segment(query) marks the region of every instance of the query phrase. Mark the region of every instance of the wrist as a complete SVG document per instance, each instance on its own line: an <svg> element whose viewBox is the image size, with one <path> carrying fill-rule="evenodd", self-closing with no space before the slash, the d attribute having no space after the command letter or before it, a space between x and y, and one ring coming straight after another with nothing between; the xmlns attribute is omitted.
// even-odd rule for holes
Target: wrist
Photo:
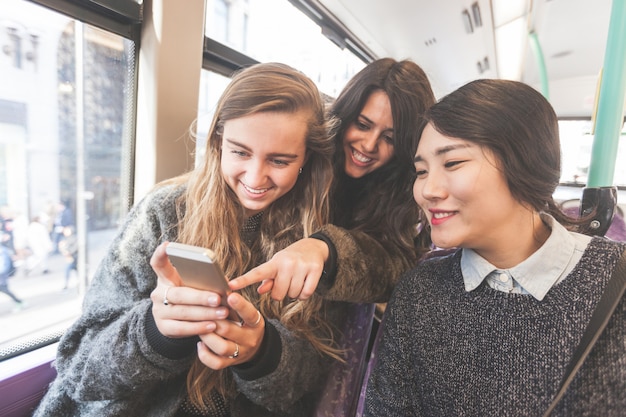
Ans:
<svg viewBox="0 0 626 417"><path fill-rule="evenodd" d="M334 244L330 238L321 232L316 232L308 237L322 241L326 244L326 246L328 251L325 259L323 272L318 286L318 290L325 291L331 288L335 281L337 266L336 264L337 260L337 252Z"/></svg>

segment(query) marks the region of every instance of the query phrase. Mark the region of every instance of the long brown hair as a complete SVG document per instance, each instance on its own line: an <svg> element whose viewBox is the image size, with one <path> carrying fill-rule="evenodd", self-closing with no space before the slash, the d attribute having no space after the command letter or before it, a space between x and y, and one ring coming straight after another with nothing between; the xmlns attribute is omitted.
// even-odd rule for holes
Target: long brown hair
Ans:
<svg viewBox="0 0 626 417"><path fill-rule="evenodd" d="M421 234L419 238L425 238L421 245L415 245L417 231L415 226L422 220L419 207L413 202L412 191L415 174L413 161L419 137L418 132L424 112L436 101L429 81L424 71L415 62L408 60L397 61L391 58L382 58L369 64L350 80L330 108L330 114L342 122L335 132L335 144L337 148L334 163L337 185L332 192L332 221L341 226L364 231L374 236L384 244L395 246L410 259L416 259L416 249L424 251L429 249L429 234ZM343 139L346 131L357 119L369 97L374 91L383 91L389 98L393 121L393 137L394 155L388 163L362 178L362 192L357 197L347 191L354 188L351 180L344 174L345 154L343 148Z"/></svg>
<svg viewBox="0 0 626 417"><path fill-rule="evenodd" d="M239 276L254 266L267 260L276 252L297 240L310 234L328 221L329 211L328 195L332 179L332 157L334 150L321 96L315 84L303 74L286 65L275 63L263 63L244 69L235 75L219 100L208 135L206 151L202 164L187 174L168 181L186 185L186 191L177 201L178 219L178 238L180 242L211 248L215 253L227 276L231 278ZM220 163L223 127L226 121L262 112L281 112L292 114L303 111L308 114L306 141L306 161L294 187L265 210L262 217L259 241L251 248L241 239L240 232L246 220L243 209L235 194L227 185L221 173ZM311 341L318 350L332 355L336 353L331 340L321 339L320 334L328 335L329 326L320 315L321 299L314 297L307 301L283 302L272 301L269 295L259 296L254 290L246 289L241 293L256 305L265 317L278 319L291 329ZM224 397L234 394L229 370L216 371L207 367L197 359L188 372L187 385L191 400L200 408L211 407L211 391L217 389Z"/></svg>

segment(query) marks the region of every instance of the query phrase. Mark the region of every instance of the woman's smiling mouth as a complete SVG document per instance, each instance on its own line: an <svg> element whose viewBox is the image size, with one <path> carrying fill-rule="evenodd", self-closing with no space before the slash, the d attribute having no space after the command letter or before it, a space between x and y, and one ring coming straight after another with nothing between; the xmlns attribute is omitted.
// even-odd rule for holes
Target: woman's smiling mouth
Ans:
<svg viewBox="0 0 626 417"><path fill-rule="evenodd" d="M374 160L373 159L360 152L353 148L352 149L352 156L354 161L358 163L366 164L370 163Z"/></svg>

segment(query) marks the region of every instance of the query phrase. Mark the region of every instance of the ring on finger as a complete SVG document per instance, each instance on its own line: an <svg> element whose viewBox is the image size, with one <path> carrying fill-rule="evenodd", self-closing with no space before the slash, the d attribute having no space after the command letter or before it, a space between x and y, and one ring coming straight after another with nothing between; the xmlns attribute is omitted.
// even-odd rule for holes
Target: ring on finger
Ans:
<svg viewBox="0 0 626 417"><path fill-rule="evenodd" d="M250 327L257 327L261 320L262 316L259 310L257 310L257 312L258 316L256 320Z"/></svg>
<svg viewBox="0 0 626 417"><path fill-rule="evenodd" d="M239 345L236 343L235 342L236 347L235 352L231 355L228 356L228 358L233 359L238 357L239 355Z"/></svg>
<svg viewBox="0 0 626 417"><path fill-rule="evenodd" d="M167 295L168 292L171 287L168 286L165 291L163 299L163 304L167 306L170 305L170 301L168 300Z"/></svg>

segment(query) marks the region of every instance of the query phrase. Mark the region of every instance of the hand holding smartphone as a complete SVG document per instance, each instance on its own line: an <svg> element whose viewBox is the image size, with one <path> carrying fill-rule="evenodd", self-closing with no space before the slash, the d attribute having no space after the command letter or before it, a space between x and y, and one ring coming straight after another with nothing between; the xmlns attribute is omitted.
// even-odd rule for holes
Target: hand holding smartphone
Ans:
<svg viewBox="0 0 626 417"><path fill-rule="evenodd" d="M170 242L166 248L166 252L171 262L177 270L184 285L192 288L211 291L217 293L221 296L221 304L229 308L226 298L231 292L226 278L215 257L214 252L209 249L175 242ZM232 309L229 318L229 319L236 322L240 322L238 315Z"/></svg>

